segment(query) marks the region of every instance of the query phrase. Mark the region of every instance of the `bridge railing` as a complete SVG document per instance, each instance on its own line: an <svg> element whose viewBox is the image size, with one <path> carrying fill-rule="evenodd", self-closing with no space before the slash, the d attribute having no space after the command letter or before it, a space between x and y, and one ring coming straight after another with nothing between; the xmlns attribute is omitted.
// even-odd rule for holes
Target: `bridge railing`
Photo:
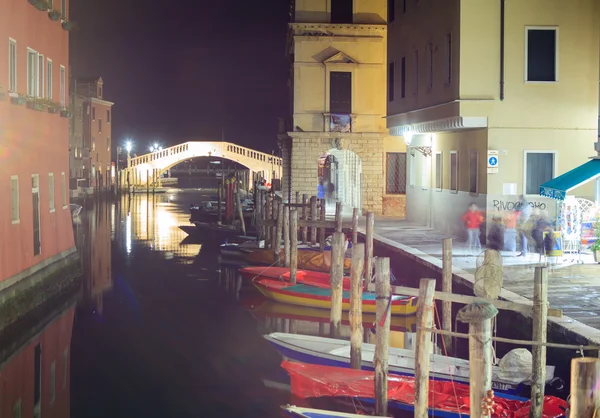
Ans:
<svg viewBox="0 0 600 418"><path fill-rule="evenodd" d="M275 166L282 166L282 158L231 143L223 142L206 142L198 141L196 142L189 142L139 156L130 159L130 167L134 167L143 164L150 164L154 161L168 157L175 156L190 151L190 147L200 143L205 144L214 149L214 153L209 153L209 155L226 158L235 161L231 154L256 160L260 162L271 163Z"/></svg>

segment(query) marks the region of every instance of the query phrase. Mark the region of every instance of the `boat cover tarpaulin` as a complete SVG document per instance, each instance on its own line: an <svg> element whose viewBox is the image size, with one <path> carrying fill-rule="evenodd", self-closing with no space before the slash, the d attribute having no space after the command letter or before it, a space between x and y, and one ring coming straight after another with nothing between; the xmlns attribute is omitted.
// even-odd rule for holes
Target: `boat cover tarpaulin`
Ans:
<svg viewBox="0 0 600 418"><path fill-rule="evenodd" d="M291 386L292 394L300 398L331 397L374 398L374 373L370 371L358 370L327 366L300 363L283 360L282 367L287 371L291 378ZM454 382L430 380L429 385L429 407L444 411L465 414L469 414L470 395L468 385ZM414 376L388 375L388 400L398 402L407 405L414 405ZM495 396L493 418L524 418L529 416L529 401L523 401ZM543 418L556 418L564 416L567 405L566 401L555 397L547 396L544 399Z"/></svg>

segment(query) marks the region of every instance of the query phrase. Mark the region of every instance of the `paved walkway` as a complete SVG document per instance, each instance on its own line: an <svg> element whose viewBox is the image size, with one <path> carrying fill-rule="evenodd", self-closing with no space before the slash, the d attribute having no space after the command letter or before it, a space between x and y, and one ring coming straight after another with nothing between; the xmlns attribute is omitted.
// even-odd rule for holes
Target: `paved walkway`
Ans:
<svg viewBox="0 0 600 418"><path fill-rule="evenodd" d="M580 256L568 254L559 259L552 257L548 259L549 275L549 301L551 307L563 310L565 315L593 328L600 329L600 265L595 263L591 254L587 253ZM430 256L441 260L442 254L441 241L450 236L435 230L390 217L375 217L375 233L380 236L415 249ZM504 268L503 288L530 300L533 298L533 281L534 267L539 263L539 255L531 254L526 257L515 257L516 253L502 252ZM468 254L463 238L453 237L453 266L474 275L477 267L476 256ZM359 222L364 229L364 217ZM582 260L583 264L577 262Z"/></svg>

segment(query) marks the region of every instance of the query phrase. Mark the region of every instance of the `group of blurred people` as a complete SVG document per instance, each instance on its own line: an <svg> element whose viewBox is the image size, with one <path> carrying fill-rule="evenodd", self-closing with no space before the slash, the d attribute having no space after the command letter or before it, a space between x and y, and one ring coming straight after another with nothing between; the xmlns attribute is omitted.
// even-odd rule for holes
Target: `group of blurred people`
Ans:
<svg viewBox="0 0 600 418"><path fill-rule="evenodd" d="M548 254L554 247L555 241L551 223L548 219L546 212L532 207L528 201L521 195L518 202L513 210L506 211L501 214L493 214L492 221L487 237L487 248L499 251L517 252L517 247L520 252L515 256L520 257L528 256L530 242L534 243L536 253L541 255ZM481 251L481 228L485 221L484 213L473 202L461 218L467 230L467 248L472 254Z"/></svg>

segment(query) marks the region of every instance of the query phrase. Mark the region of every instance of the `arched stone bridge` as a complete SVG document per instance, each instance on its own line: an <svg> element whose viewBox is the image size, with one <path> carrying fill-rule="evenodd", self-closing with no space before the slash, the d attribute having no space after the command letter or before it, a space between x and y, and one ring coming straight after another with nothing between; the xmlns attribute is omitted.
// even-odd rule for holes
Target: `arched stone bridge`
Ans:
<svg viewBox="0 0 600 418"><path fill-rule="evenodd" d="M250 169L250 180L255 172L270 183L274 178L279 178L280 169L282 164L282 159L278 157L234 144L226 142L214 142L192 141L132 158L128 161L131 185L145 185L149 180L158 179L160 175L177 164L195 157L220 157L236 162Z"/></svg>

